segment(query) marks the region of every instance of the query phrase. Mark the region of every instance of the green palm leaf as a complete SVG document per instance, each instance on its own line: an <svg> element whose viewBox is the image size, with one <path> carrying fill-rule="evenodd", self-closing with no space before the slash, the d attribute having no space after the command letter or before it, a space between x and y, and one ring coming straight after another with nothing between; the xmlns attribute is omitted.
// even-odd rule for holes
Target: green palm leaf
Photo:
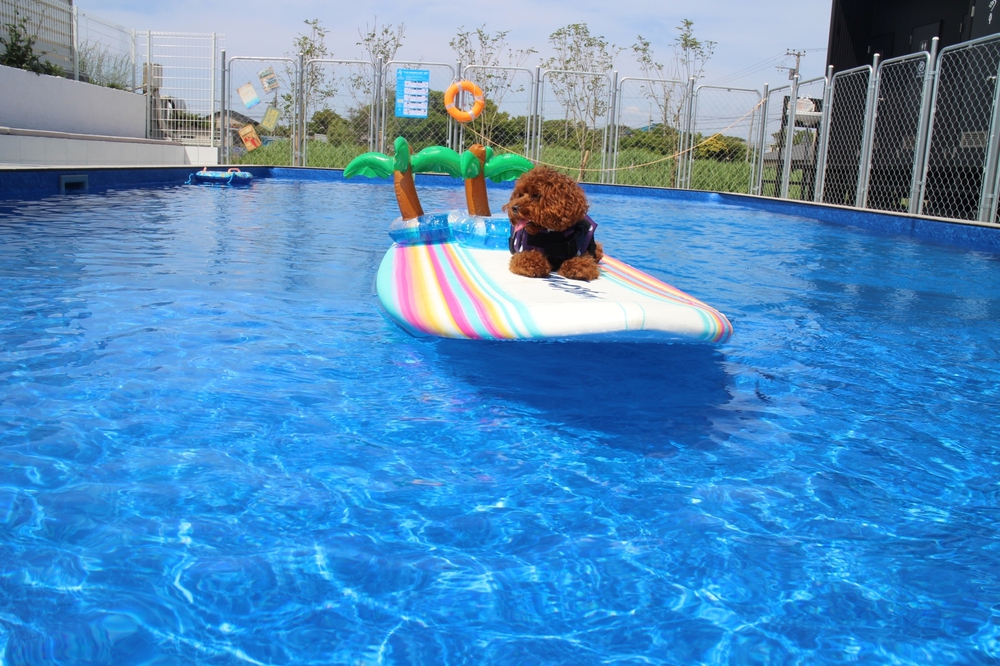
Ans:
<svg viewBox="0 0 1000 666"><path fill-rule="evenodd" d="M375 178L387 178L392 176L393 172L393 158L378 152L367 152L355 158L345 167L344 174L345 179L358 175Z"/></svg>
<svg viewBox="0 0 1000 666"><path fill-rule="evenodd" d="M443 172L458 178L462 177L462 160L458 153L452 149L440 146L429 146L413 156L411 163L414 173Z"/></svg>
<svg viewBox="0 0 1000 666"><path fill-rule="evenodd" d="M531 161L522 156L511 153L505 153L494 157L486 162L484 172L484 176L495 182L500 182L515 179L524 173L532 169L534 165Z"/></svg>

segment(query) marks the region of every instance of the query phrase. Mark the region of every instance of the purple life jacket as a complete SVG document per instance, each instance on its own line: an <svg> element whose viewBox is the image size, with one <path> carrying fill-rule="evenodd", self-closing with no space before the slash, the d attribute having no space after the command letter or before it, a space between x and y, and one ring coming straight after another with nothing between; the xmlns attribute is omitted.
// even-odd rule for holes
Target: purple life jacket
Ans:
<svg viewBox="0 0 1000 666"><path fill-rule="evenodd" d="M543 253L553 267L556 271L565 260L589 254L596 258L596 243L594 239L594 233L598 225L586 214L583 219L564 231L554 231L544 230L540 233L530 234L525 226L516 232L512 226L508 244L511 255L533 250Z"/></svg>

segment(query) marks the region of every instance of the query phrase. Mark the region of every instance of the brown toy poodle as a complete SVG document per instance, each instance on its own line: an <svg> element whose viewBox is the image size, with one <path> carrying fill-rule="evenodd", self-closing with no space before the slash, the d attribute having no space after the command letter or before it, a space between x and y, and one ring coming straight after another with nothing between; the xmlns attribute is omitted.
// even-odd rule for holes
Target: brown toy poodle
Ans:
<svg viewBox="0 0 1000 666"><path fill-rule="evenodd" d="M509 266L512 273L528 277L546 277L554 270L567 279L590 281L598 278L601 274L597 264L603 256L602 245L594 240L596 225L587 214L588 204L584 193L577 183L567 176L546 167L536 167L519 178L508 203L502 207L507 212L512 224L509 246L512 256Z"/></svg>

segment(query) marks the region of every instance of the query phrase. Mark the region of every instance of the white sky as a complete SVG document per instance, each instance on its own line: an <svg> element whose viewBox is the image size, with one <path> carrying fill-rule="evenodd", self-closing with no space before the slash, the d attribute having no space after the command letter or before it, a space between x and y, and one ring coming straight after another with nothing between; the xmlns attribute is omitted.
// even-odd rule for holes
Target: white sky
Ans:
<svg viewBox="0 0 1000 666"><path fill-rule="evenodd" d="M329 32L327 46L336 58L363 58L358 29L377 23L406 24L405 39L397 59L454 62L457 57L447 44L461 27L470 30L484 25L487 32L509 31L508 42L514 48L535 48L538 52L525 64L532 67L551 54L547 37L556 29L572 23L587 23L592 34L602 36L609 42L626 48L615 61L621 76L641 75L629 49L639 34L651 41L656 61L669 61L678 23L685 18L693 20L696 38L718 42L715 53L707 68L703 83L755 88L769 82L772 87L787 84L787 74L774 66L794 64L794 59L781 57L787 49L809 50L802 62L803 79L823 75L832 0L658 0L597 1L511 0L487 2L381 0L353 2L310 0L75 0L81 11L139 30L223 33L228 56L281 56L292 51L294 37L307 31L304 20L318 18Z"/></svg>

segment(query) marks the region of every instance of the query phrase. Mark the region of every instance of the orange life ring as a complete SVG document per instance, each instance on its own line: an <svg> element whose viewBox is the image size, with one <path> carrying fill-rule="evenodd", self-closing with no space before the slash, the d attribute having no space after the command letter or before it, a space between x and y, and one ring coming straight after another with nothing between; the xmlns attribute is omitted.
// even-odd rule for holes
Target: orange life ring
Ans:
<svg viewBox="0 0 1000 666"><path fill-rule="evenodd" d="M446 110L451 117L458 121L463 123L471 121L480 115L485 107L485 99L481 90L477 85L470 81L466 80L461 80L451 84L444 94L444 101ZM461 110L456 106L455 99L460 90L471 93L474 97L474 102L472 108L468 111Z"/></svg>

